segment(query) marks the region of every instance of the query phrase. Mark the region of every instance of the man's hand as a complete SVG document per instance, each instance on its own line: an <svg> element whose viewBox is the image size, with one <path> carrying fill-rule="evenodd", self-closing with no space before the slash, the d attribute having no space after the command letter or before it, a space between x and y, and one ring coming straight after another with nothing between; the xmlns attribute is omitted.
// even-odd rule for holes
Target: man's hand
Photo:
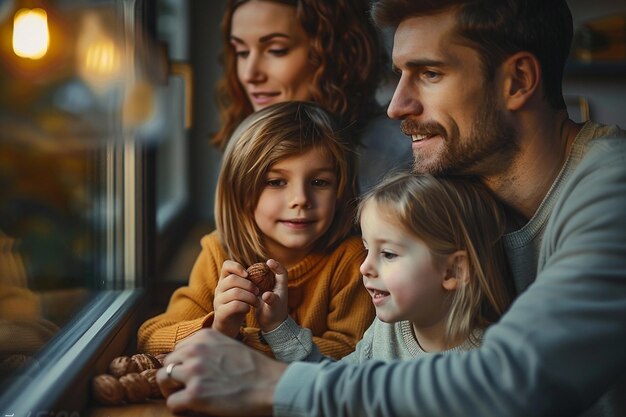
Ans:
<svg viewBox="0 0 626 417"><path fill-rule="evenodd" d="M167 395L167 406L175 413L189 411L228 416L260 416L272 414L272 400L276 386L287 365L269 358L258 352L212 329L203 329L178 344L175 350L165 358L164 365L157 373L157 380L162 390ZM166 374L169 368L171 375Z"/></svg>

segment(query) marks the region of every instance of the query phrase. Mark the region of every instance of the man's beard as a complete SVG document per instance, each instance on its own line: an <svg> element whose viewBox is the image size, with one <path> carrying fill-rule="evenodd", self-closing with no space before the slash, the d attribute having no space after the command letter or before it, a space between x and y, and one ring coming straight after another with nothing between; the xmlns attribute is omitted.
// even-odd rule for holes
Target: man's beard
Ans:
<svg viewBox="0 0 626 417"><path fill-rule="evenodd" d="M516 130L506 120L501 105L494 100L495 94L490 94L493 88L486 88L485 93L476 113L474 122L468 135L461 137L457 124L452 125L450 134L438 123L432 121L422 122L406 119L402 122L402 132L419 132L432 135L437 134L443 138L443 148L438 151L436 155L421 155L418 151L414 151L413 173L428 173L436 175L468 175L489 176L508 168L519 149Z"/></svg>

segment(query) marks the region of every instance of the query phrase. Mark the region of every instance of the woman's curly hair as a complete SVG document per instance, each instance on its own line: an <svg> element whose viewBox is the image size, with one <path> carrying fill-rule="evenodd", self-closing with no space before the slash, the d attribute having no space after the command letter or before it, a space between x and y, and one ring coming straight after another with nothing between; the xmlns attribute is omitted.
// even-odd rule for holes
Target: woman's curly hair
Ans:
<svg viewBox="0 0 626 417"><path fill-rule="evenodd" d="M380 110L375 101L375 93L382 78L385 55L380 43L379 34L370 20L368 12L369 4L368 0L261 0L296 6L297 17L311 43L310 61L314 70L311 101L317 102L325 109L339 116L354 144L357 136L349 133L355 133L371 115ZM223 75L217 86L217 101L220 113L221 127L213 136L212 143L221 149L225 148L227 140L240 122L254 111L237 76L235 51L230 42L232 16L237 8L250 0L229 0L222 22L222 31L224 47L220 58L224 68Z"/></svg>

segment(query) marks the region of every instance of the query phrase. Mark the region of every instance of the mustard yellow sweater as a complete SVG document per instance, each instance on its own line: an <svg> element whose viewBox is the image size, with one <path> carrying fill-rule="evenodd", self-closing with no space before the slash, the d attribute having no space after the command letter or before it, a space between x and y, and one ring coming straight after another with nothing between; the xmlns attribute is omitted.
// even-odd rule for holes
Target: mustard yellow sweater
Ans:
<svg viewBox="0 0 626 417"><path fill-rule="evenodd" d="M288 270L288 279L290 314L300 326L311 329L314 340L323 354L338 359L352 352L374 317L374 309L369 296L362 283L359 267L364 255L363 245L358 237L350 237L333 252L329 254L312 253ZM178 342L204 327L210 327L213 320L213 299L221 268L227 256L219 242L217 233L213 232L201 240L202 250L192 270L188 285L178 289L173 293L166 312L144 322L138 332L138 350L154 354L170 352ZM271 349L263 340L253 310L247 316L241 331L244 343L271 356Z"/></svg>

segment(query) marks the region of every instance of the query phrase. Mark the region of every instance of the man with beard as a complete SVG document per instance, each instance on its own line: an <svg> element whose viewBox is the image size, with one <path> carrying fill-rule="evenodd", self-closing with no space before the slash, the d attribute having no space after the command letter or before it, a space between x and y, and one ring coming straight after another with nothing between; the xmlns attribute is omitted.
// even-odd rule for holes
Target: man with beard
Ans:
<svg viewBox="0 0 626 417"><path fill-rule="evenodd" d="M615 126L603 126L589 122L579 125L568 118L560 86L572 36L572 17L564 0L381 0L373 4L373 16L378 25L395 27L393 64L401 77L387 114L402 121L402 130L411 137L416 172L480 177L507 207L510 230L504 238L519 297L498 323L489 328L479 349L454 355L432 355L412 361L386 363L375 361L358 365L294 363L288 365L269 360L208 329L179 344L158 376L164 390L180 380L186 388L171 394L166 402L174 411L191 410L230 415L325 416L483 416L626 415L626 216L626 133Z"/></svg>

